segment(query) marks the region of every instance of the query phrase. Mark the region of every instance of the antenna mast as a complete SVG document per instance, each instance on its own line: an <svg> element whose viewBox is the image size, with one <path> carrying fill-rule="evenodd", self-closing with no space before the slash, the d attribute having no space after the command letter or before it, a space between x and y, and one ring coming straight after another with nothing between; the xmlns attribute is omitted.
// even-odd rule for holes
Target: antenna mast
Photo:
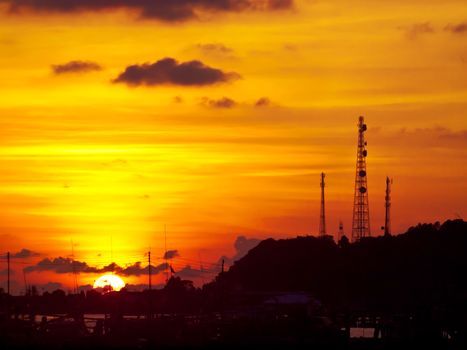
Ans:
<svg viewBox="0 0 467 350"><path fill-rule="evenodd" d="M366 161L367 153L366 147L367 143L365 140L364 134L367 129L367 126L364 122L364 117L360 115L358 126L358 142L357 155L356 172L354 198L353 214L352 229L352 239L354 242L366 237L371 236L369 213L368 188L367 183Z"/></svg>
<svg viewBox="0 0 467 350"><path fill-rule="evenodd" d="M324 172L322 173L321 174L321 180L320 184L321 190L321 198L320 215L319 236L322 237L326 235L326 231L325 210L325 198L324 194L325 182L325 176Z"/></svg>
<svg viewBox="0 0 467 350"><path fill-rule="evenodd" d="M391 221L390 217L391 197L391 189L392 181L393 180L388 177L386 179L386 185L385 206L385 220L384 231L384 235L387 236L391 235Z"/></svg>

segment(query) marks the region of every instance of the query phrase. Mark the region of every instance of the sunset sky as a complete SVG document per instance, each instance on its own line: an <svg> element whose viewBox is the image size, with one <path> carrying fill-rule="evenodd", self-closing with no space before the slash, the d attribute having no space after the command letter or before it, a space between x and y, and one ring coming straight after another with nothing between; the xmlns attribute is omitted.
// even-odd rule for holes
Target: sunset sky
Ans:
<svg viewBox="0 0 467 350"><path fill-rule="evenodd" d="M219 270L218 261L222 255L232 259L256 239L292 237L317 233L319 220L319 174L325 171L328 233L336 233L341 219L346 233L350 233L355 172L358 115L364 115L368 126L368 177L372 235L379 235L384 221L384 192L386 175L393 178L392 227L396 234L414 224L463 217L467 214L467 19L465 0L324 1L309 0L0 0L0 269L1 287L6 288L6 251L16 254L12 261L13 293L24 292L23 267L28 284L71 289L74 282L69 273L72 245L79 268L78 285L91 284L114 261L129 284L145 284L146 252L150 249L159 273L154 275L154 284L163 283L164 227L173 268L199 283L210 280Z"/></svg>

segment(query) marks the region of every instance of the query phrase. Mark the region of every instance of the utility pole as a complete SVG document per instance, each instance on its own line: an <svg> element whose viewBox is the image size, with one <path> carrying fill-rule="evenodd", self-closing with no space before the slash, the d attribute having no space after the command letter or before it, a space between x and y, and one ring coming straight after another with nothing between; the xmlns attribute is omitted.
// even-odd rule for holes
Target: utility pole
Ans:
<svg viewBox="0 0 467 350"><path fill-rule="evenodd" d="M8 297L10 294L10 252L7 252L7 291Z"/></svg>
<svg viewBox="0 0 467 350"><path fill-rule="evenodd" d="M367 129L367 126L364 122L364 117L360 115L358 126L358 139L357 156L356 171L354 195L353 217L352 226L352 239L354 242L371 235L369 213L368 189L367 180L366 162L367 152L366 148L367 144L365 140L364 134Z"/></svg>
<svg viewBox="0 0 467 350"><path fill-rule="evenodd" d="M222 259L222 261L221 274L225 274L224 273L225 269L224 271L225 263L225 259Z"/></svg>
<svg viewBox="0 0 467 350"><path fill-rule="evenodd" d="M386 185L385 206L385 218L384 231L384 235L387 236L391 235L391 221L390 217L391 197L391 189L392 181L393 180L388 177L386 179Z"/></svg>
<svg viewBox="0 0 467 350"><path fill-rule="evenodd" d="M168 263L167 248L167 234L166 225L164 225L164 233L165 247L165 251L164 255L166 267L166 283L168 282L169 278L169 267Z"/></svg>
<svg viewBox="0 0 467 350"><path fill-rule="evenodd" d="M321 180L320 184L321 190L321 198L320 215L319 236L323 238L326 234L326 230L325 209L325 197L324 193L325 183L325 175L324 173L325 172L321 173Z"/></svg>
<svg viewBox="0 0 467 350"><path fill-rule="evenodd" d="M152 289L152 279L151 275L152 275L151 256L151 252L149 250L148 255L148 277L149 291L153 290Z"/></svg>

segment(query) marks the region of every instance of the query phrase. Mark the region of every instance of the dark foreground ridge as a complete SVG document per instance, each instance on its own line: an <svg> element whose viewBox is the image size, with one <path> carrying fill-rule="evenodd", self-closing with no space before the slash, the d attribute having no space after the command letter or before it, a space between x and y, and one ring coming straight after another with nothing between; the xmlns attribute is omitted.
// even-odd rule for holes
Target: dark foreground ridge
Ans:
<svg viewBox="0 0 467 350"><path fill-rule="evenodd" d="M5 348L218 348L267 345L274 348L389 349L405 347L467 348L467 222L456 220L438 224L425 224L410 228L406 234L364 239L351 245L344 237L337 245L331 237L317 238L309 236L283 240L266 239L212 282L197 290L191 282L173 277L163 290L133 293L124 290L103 295L94 291L68 296L62 290L50 294L15 297L1 294L0 347Z"/></svg>

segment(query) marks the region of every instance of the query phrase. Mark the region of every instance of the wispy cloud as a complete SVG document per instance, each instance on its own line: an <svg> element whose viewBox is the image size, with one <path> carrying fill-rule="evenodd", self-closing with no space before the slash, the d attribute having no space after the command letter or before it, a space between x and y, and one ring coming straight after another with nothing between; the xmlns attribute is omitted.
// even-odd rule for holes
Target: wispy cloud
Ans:
<svg viewBox="0 0 467 350"><path fill-rule="evenodd" d="M446 31L448 31L454 34L467 34L467 22L460 22L462 23L454 24L449 24L443 29Z"/></svg>
<svg viewBox="0 0 467 350"><path fill-rule="evenodd" d="M81 61L77 60L75 61L71 61L63 64L53 65L52 68L54 74L58 75L74 73L86 73L94 71L99 71L103 68L97 63L89 61Z"/></svg>
<svg viewBox="0 0 467 350"><path fill-rule="evenodd" d="M206 97L202 99L202 104L205 106L213 108L224 108L229 109L234 107L238 104L232 99L227 97L225 97L218 99L210 99Z"/></svg>
<svg viewBox="0 0 467 350"><path fill-rule="evenodd" d="M402 28L405 30L406 36L410 39L416 39L422 35L431 34L435 33L435 29L431 23L429 22L426 22L422 23L416 23L408 27Z"/></svg>

